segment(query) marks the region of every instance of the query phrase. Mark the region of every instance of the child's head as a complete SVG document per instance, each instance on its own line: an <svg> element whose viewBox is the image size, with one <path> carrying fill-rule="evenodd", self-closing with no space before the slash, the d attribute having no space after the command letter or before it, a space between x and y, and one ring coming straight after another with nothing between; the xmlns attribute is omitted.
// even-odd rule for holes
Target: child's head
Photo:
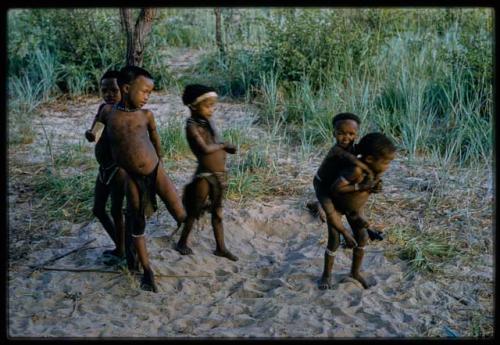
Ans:
<svg viewBox="0 0 500 345"><path fill-rule="evenodd" d="M126 66L120 70L118 78L118 84L120 88L125 105L131 108L142 108L148 101L151 93L154 87L154 80L150 73L144 69L136 66Z"/></svg>
<svg viewBox="0 0 500 345"><path fill-rule="evenodd" d="M335 115L332 120L333 134L337 142L337 144L344 148L347 148L353 144L357 137L358 133L359 126L361 121L357 115L350 113L340 113Z"/></svg>
<svg viewBox="0 0 500 345"><path fill-rule="evenodd" d="M208 119L211 117L215 109L215 105L217 100L217 94L214 88L198 84L191 84L186 86L183 93L182 98L184 104L189 107L193 115L198 115Z"/></svg>
<svg viewBox="0 0 500 345"><path fill-rule="evenodd" d="M121 98L121 95L117 80L119 72L114 70L109 70L103 74L100 80L100 89L103 99L107 104L111 104L119 102Z"/></svg>
<svg viewBox="0 0 500 345"><path fill-rule="evenodd" d="M390 162L395 158L396 148L392 141L388 137L381 133L374 132L366 135L362 138L357 146L357 153L362 155L361 161L362 159L374 172L379 174L385 172L389 166Z"/></svg>

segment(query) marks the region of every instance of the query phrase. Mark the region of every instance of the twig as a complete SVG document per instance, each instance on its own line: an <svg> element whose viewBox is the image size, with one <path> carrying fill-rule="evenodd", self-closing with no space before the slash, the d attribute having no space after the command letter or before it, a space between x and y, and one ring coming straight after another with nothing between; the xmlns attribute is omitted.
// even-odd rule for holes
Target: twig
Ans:
<svg viewBox="0 0 500 345"><path fill-rule="evenodd" d="M88 268L84 267L80 268L74 267L64 267L42 266L41 267L35 266L39 269L50 271L56 271L79 272L88 272L105 273L122 274L124 271L110 270L105 270L97 268ZM170 278L201 278L203 277L210 278L214 276L210 275L170 275L156 274L155 272L155 277ZM129 272L132 274L137 275L141 275L141 272ZM36 267L34 266L28 266L31 267Z"/></svg>
<svg viewBox="0 0 500 345"><path fill-rule="evenodd" d="M51 143L49 138L48 137L45 127L42 122L39 123L41 124L45 137L46 138L49 151L50 157L51 157L52 165L53 169L55 169L55 162L54 157L52 151Z"/></svg>
<svg viewBox="0 0 500 345"><path fill-rule="evenodd" d="M35 265L29 275L33 274L35 271L50 263L52 263L73 253L80 250L81 249L92 242L96 240L97 239L93 239L86 242L82 245L81 246L66 253L52 258L38 265Z"/></svg>
<svg viewBox="0 0 500 345"><path fill-rule="evenodd" d="M97 268L84 268L64 267L42 266L29 266L29 267L38 269L39 270L54 271L58 271L79 272L87 272L106 273L122 273L121 271L111 270L104 270Z"/></svg>

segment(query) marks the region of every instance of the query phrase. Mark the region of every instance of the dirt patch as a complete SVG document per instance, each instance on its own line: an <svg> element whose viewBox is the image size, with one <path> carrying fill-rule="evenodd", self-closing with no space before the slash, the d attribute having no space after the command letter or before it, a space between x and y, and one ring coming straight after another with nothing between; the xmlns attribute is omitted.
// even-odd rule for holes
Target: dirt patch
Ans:
<svg viewBox="0 0 500 345"><path fill-rule="evenodd" d="M9 147L9 336L42 337L136 336L159 337L352 337L492 336L493 332L493 280L492 201L490 172L455 171L435 166L425 160L414 163L399 157L384 177L384 192L372 196L367 206L367 214L371 222L386 232L386 240L369 244L363 270L377 280L377 286L366 290L347 277L351 261L351 250L340 250L334 271L334 289L325 291L317 289L317 281L321 275L327 227L305 210L306 201L313 198L311 179L321 160L319 155L298 159L297 148L271 142L267 148L279 155L276 180L283 181L278 192L245 202L226 201L224 220L227 246L241 259L235 263L213 255L215 243L207 214L193 232L191 244L195 255L183 256L173 249L174 242L168 236L176 228L164 205L147 223L148 247L153 266L158 275L160 293L154 294L139 290L137 277L103 264L101 253L112 245L101 225L94 219L77 224L34 217L34 209L44 206L34 191L33 177L45 173L51 161L49 145L53 154L62 154L75 147L86 158L93 160L93 145L84 142L83 134L90 124L100 102L99 98L89 98L78 104L41 109L35 120L36 137L32 144ZM400 257L401 238L396 234L410 230L418 236L447 234L459 254L451 261L437 259L436 272L412 272L410 262ZM217 108L216 121L220 129L247 126L249 133L257 138L266 138L265 131L254 124L255 112L245 105L222 100ZM178 94L164 92L153 94L148 105L155 115L159 126L166 126L174 117L181 121L189 115ZM191 178L195 163L192 157L169 164L169 173L179 189ZM33 271L28 265L36 265L77 248L93 239L91 244L46 266L64 271L48 270ZM73 165L73 175L90 167Z"/></svg>

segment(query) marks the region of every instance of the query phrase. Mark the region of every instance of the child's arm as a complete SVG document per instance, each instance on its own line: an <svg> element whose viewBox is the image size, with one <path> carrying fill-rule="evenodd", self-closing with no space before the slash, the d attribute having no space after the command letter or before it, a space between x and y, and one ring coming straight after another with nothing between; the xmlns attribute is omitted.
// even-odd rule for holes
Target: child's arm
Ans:
<svg viewBox="0 0 500 345"><path fill-rule="evenodd" d="M333 153L338 156L342 158L347 159L350 163L359 167L368 174L369 178L372 179L374 178L374 175L371 169L354 155L340 147L336 145L333 148Z"/></svg>
<svg viewBox="0 0 500 345"><path fill-rule="evenodd" d="M380 193L382 190L382 185L383 187L382 181L383 180L379 179L376 178L374 185L370 190L371 193Z"/></svg>
<svg viewBox="0 0 500 345"><path fill-rule="evenodd" d="M200 134L198 128L194 125L188 125L186 131L187 129L187 135L195 141L198 147L202 152L204 154L209 154L222 149L225 149L226 145L226 144L222 143L206 144L205 140L203 138Z"/></svg>
<svg viewBox="0 0 500 345"><path fill-rule="evenodd" d="M361 191L366 191L371 189L374 184L373 180L366 179L368 180L363 179L363 172L361 168L357 166L354 166L343 171L343 174L338 178L337 178L331 186L330 191L335 194L340 194L356 192Z"/></svg>
<svg viewBox="0 0 500 345"><path fill-rule="evenodd" d="M232 144L228 143L224 143L224 149L227 153L231 154L235 154L237 150L237 148Z"/></svg>
<svg viewBox="0 0 500 345"><path fill-rule="evenodd" d="M150 139L160 160L162 159L163 153L161 147L161 142L154 117L152 112L150 111L146 111L146 115L148 120L148 131Z"/></svg>
<svg viewBox="0 0 500 345"><path fill-rule="evenodd" d="M103 108L106 104L104 103L100 105L92 123L91 128L85 132L85 136L88 141L91 142L95 141L96 138L98 133L102 128L102 126L98 124L100 116L100 114Z"/></svg>

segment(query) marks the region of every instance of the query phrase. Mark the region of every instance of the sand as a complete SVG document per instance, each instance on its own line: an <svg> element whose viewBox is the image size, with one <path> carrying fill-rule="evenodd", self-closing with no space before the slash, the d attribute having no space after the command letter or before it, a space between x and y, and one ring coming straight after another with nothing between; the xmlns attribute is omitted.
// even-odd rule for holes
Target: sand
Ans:
<svg viewBox="0 0 500 345"><path fill-rule="evenodd" d="M215 244L208 214L192 232L191 245L194 255L183 256L173 249L179 234L170 239L176 225L163 204L146 225L147 243L153 268L157 275L158 294L140 290L137 277L117 268L103 265L102 251L114 247L98 220L77 224L61 221L50 224L43 235L34 240L9 242L11 252L22 251L23 255L10 260L8 288L8 334L12 337L192 337L196 338L229 337L301 337L314 338L458 336L471 335L471 320L478 312L493 323L493 259L490 241L485 252L473 263L457 267L458 262L450 263L436 279L424 274L409 274L407 261L390 254L391 246L387 241L369 243L362 269L377 281L377 285L367 290L348 276L353 251L339 248L333 275L334 289L322 291L316 287L322 270L326 236L326 225L308 213L304 204L313 197L311 185L301 195L275 196L242 204L229 200L225 201L224 221L226 245L240 260L235 262L213 255ZM100 101L95 98L86 100L70 111L47 108L38 120L53 139L53 150L60 150L67 144L80 142ZM384 193L373 198L389 202L389 208L373 211L369 220L380 223L412 222L411 211L398 213L398 195L417 181L431 181L427 176L413 176L404 159L397 159L385 178ZM155 94L150 105L160 126L172 116L182 118L188 115L178 98L170 94ZM49 161L42 128L38 127L35 143L16 150L9 150L9 159L31 164ZM222 127L249 120L242 105L221 102L218 121ZM22 224L13 206L27 207L20 191L11 189L9 196L10 233L15 233ZM195 163L188 159L183 168L169 173L178 187L190 180ZM45 265L46 268L65 269L69 271L40 270L33 272L28 265L36 265L80 247L92 239L90 244L65 257ZM481 228L488 239L492 221L487 219ZM302 174L310 174L320 162L316 161ZM78 272L71 269L95 270Z"/></svg>

